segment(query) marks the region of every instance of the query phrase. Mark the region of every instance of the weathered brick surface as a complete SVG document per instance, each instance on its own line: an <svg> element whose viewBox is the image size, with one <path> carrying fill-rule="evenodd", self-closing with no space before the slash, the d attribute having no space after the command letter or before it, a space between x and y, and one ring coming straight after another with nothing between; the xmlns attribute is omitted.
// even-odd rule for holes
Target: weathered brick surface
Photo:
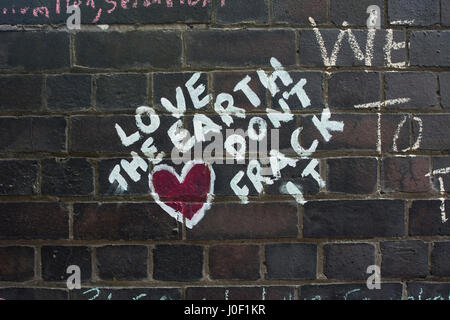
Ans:
<svg viewBox="0 0 450 320"><path fill-rule="evenodd" d="M101 33L95 32L87 32L77 33L75 40L76 53L75 57L77 65L85 67L95 68L118 69L158 68L165 69L180 66L181 62L181 41L179 32L171 31L135 31L126 33L112 32ZM98 53L112 51L114 55L102 54ZM141 43L152 43L152 46L142 46Z"/></svg>
<svg viewBox="0 0 450 320"><path fill-rule="evenodd" d="M36 111L41 109L42 103L42 92L43 80L41 76L32 75L20 76L7 75L5 76L0 76L0 109L3 111L22 111L26 110L31 111Z"/></svg>
<svg viewBox="0 0 450 320"><path fill-rule="evenodd" d="M450 269L448 261L450 254L450 242L435 242L432 250L431 261L431 274L435 276L442 277L448 277L450 273Z"/></svg>
<svg viewBox="0 0 450 320"><path fill-rule="evenodd" d="M324 23L327 19L328 14L325 0L313 0L309 1L303 0L273 0L274 12L274 18L277 23L286 23L305 26L309 26L309 17L314 17L317 23Z"/></svg>
<svg viewBox="0 0 450 320"><path fill-rule="evenodd" d="M367 278L367 272L366 274L367 267L375 264L375 248L373 244L362 243L354 244L343 243L336 244L332 243L330 244L325 244L323 249L324 253L324 274L328 279L347 280L349 279L354 280L362 280Z"/></svg>
<svg viewBox="0 0 450 320"><path fill-rule="evenodd" d="M382 165L382 190L385 192L425 192L431 189L430 180L426 175L430 172L429 163L429 158L425 157L410 157L406 158L402 157L391 157L383 159Z"/></svg>
<svg viewBox="0 0 450 320"><path fill-rule="evenodd" d="M290 30L276 29L271 31L253 30L246 30L226 31L219 30L191 31L185 34L187 44L186 53L186 60L187 64L193 67L206 66L215 66L219 67L228 66L261 66L266 64L268 57L275 57L283 61L284 65L295 65L295 33Z"/></svg>
<svg viewBox="0 0 450 320"><path fill-rule="evenodd" d="M226 6L216 6L216 22L225 24L236 23L253 23L264 24L268 22L269 16L269 11L268 2L264 0L249 0L245 1L235 0L229 0Z"/></svg>
<svg viewBox="0 0 450 320"><path fill-rule="evenodd" d="M76 203L74 206L74 238L87 240L94 239L120 240L179 239L179 232L177 223L166 214L157 204L151 203L128 203L126 204L114 203L101 204L97 203Z"/></svg>
<svg viewBox="0 0 450 320"><path fill-rule="evenodd" d="M428 244L422 241L416 241L413 240L409 241L387 241L381 243L381 253L382 257L381 268L381 273L383 277L390 278L425 278L428 274Z"/></svg>
<svg viewBox="0 0 450 320"><path fill-rule="evenodd" d="M0 163L0 194L5 195L29 195L36 194L38 190L38 163L33 160L2 160Z"/></svg>
<svg viewBox="0 0 450 320"><path fill-rule="evenodd" d="M0 139L1 137L0 148L0 152L62 152L66 151L66 134L67 122L63 117L55 116L50 117L0 117Z"/></svg>
<svg viewBox="0 0 450 320"><path fill-rule="evenodd" d="M92 194L94 190L93 181L93 169L91 164L84 158L71 158L67 160L48 159L42 160L42 193L48 195L56 195L65 196L70 195L74 196L79 195L87 195Z"/></svg>
<svg viewBox="0 0 450 320"><path fill-rule="evenodd" d="M4 202L0 204L0 239L5 240L30 239L68 239L69 231L69 227L68 210L66 205L57 203L32 202L24 203L14 202L16 203L6 203Z"/></svg>
<svg viewBox="0 0 450 320"><path fill-rule="evenodd" d="M317 252L316 244L295 243L297 244L271 244L267 245L265 255L266 259L265 263L267 268L266 279L279 280L312 280L316 278ZM285 259L285 257L289 257L289 259Z"/></svg>
<svg viewBox="0 0 450 320"><path fill-rule="evenodd" d="M263 238L289 238L296 237L298 233L298 223L297 206L295 202L284 202L282 203L253 203L246 205L231 203L214 204L211 209L206 214L201 225L196 226L196 228L188 231L187 235L188 239L240 239Z"/></svg>
<svg viewBox="0 0 450 320"><path fill-rule="evenodd" d="M373 158L338 158L336 159L327 159L327 190L330 192L335 192L351 194L369 194L376 191L377 181L377 159Z"/></svg>
<svg viewBox="0 0 450 320"><path fill-rule="evenodd" d="M377 101L381 100L381 90L380 86L381 78L378 72L359 72L341 72L333 74L328 81L328 88L329 92L328 97L328 103L331 108L346 109L353 109L357 105L363 104L369 101Z"/></svg>
<svg viewBox="0 0 450 320"><path fill-rule="evenodd" d="M0 40L3 44L1 51L0 70L8 69L22 71L56 70L64 69L68 69L70 65L69 33L65 32L45 32L38 31L34 32L0 32Z"/></svg>
<svg viewBox="0 0 450 320"><path fill-rule="evenodd" d="M0 267L0 281L24 281L31 280L34 276L34 249L30 247L20 247L0 247L0 256L2 263Z"/></svg>
<svg viewBox="0 0 450 320"><path fill-rule="evenodd" d="M203 276L202 272L203 270L203 261L204 257L203 252L203 247L194 245L157 245L153 251L154 268L153 271L153 278L157 280L166 281L199 281Z"/></svg>
<svg viewBox="0 0 450 320"><path fill-rule="evenodd" d="M441 201L425 200L419 200L413 202L410 209L409 226L409 234L413 236L416 235L426 236L441 235L450 235L450 225L447 223L442 223L441 218ZM449 208L449 204L447 200L445 203L445 208Z"/></svg>
<svg viewBox="0 0 450 320"><path fill-rule="evenodd" d="M64 281L70 275L66 273L68 265L76 265L80 267L81 275L81 280L86 281L91 280L92 276L92 269L91 260L92 252L91 248L75 246L46 246L41 248L41 256L42 276L43 280L50 281Z"/></svg>
<svg viewBox="0 0 450 320"><path fill-rule="evenodd" d="M434 66L439 67L446 67L450 66L450 55L448 52L449 46L450 32L446 31L437 31L414 31L410 37L410 64L413 66L419 66L430 67Z"/></svg>
<svg viewBox="0 0 450 320"><path fill-rule="evenodd" d="M144 246L128 246L122 245L120 246L108 246L96 248L96 258L98 274L101 279L106 280L117 280L121 281L128 280L141 280L147 278L148 274L147 273L148 249Z"/></svg>
<svg viewBox="0 0 450 320"><path fill-rule="evenodd" d="M210 277L213 279L248 280L256 280L260 278L259 247L255 245L218 245L209 248L209 267Z"/></svg>
<svg viewBox="0 0 450 320"><path fill-rule="evenodd" d="M406 24L408 25L423 26L427 26L439 23L440 18L439 15L439 0L388 0L388 12L389 20L391 24L404 24L406 23L398 23L398 21L411 21Z"/></svg>
<svg viewBox="0 0 450 320"><path fill-rule="evenodd" d="M48 76L46 80L46 90L47 108L51 110L58 110L67 111L88 109L92 104L91 98L92 90L92 80L90 75L80 75L66 74L64 75L56 75Z"/></svg>
<svg viewBox="0 0 450 320"><path fill-rule="evenodd" d="M148 85L146 76L142 74L121 74L117 75L101 75L96 80L96 108L100 110L130 109L135 110L138 106L146 105L147 99L147 91Z"/></svg>
<svg viewBox="0 0 450 320"><path fill-rule="evenodd" d="M205 299L228 300L270 300L381 299L448 300L450 216L448 194L450 187L450 30L450 0L212 0L78 1L81 12L81 30L69 30L65 0L10 0L0 6L0 299L147 300ZM243 129L246 152L243 161L215 162L207 168L196 162L211 162L231 155L223 147L232 132L226 130ZM82 289L70 290L65 287L68 265L80 266ZM366 285L371 264L381 267L381 290L370 290ZM380 29L370 28L368 6L380 7ZM263 133L267 124L267 149L260 143L258 156L253 151L255 136ZM194 151L176 152L190 138L195 139ZM209 120L223 128L220 138ZM172 113L168 101L183 112ZM146 105L156 112L140 114ZM279 142L271 139L278 128ZM253 135L247 131L253 121Z"/></svg>
<svg viewBox="0 0 450 320"><path fill-rule="evenodd" d="M405 231L404 228L404 202L396 200L369 200L367 201L320 201L308 202L304 207L304 237L313 238L353 238L384 237L403 236Z"/></svg>
<svg viewBox="0 0 450 320"><path fill-rule="evenodd" d="M414 141L421 140L419 149L428 150L450 150L450 133L447 129L450 122L450 116L446 114L437 115L433 114L434 115L417 115L416 117L422 120L422 125L423 127L422 132L422 136L420 128L421 124L420 121L413 121L413 133Z"/></svg>
<svg viewBox="0 0 450 320"><path fill-rule="evenodd" d="M381 26L384 26L385 17L384 14L385 2L381 0L331 0L330 3L331 21L337 26L342 26L343 23L346 22L351 26L366 26L368 16L367 13L367 8L372 5L377 5L380 9L380 18Z"/></svg>
<svg viewBox="0 0 450 320"><path fill-rule="evenodd" d="M389 106L387 108L398 108L419 109L432 107L437 105L437 82L435 74L428 72L389 72L385 74L385 85L386 99L397 99L406 97L410 99L408 102Z"/></svg>

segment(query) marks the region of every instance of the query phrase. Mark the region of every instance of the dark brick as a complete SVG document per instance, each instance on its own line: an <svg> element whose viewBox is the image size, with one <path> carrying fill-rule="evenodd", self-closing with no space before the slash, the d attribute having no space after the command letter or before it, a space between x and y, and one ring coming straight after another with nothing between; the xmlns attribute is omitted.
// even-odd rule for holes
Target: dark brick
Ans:
<svg viewBox="0 0 450 320"><path fill-rule="evenodd" d="M0 152L58 152L65 151L66 147L66 120L62 117L2 117L0 120Z"/></svg>
<svg viewBox="0 0 450 320"><path fill-rule="evenodd" d="M411 127L411 117L406 114L381 114L381 145L382 151L389 152L401 152L411 147L410 137ZM393 141L398 132L398 138Z"/></svg>
<svg viewBox="0 0 450 320"><path fill-rule="evenodd" d="M436 150L441 151L450 150L450 131L447 129L450 125L450 115L446 114L433 114L431 115L417 115L416 117L422 120L423 124L423 131L422 138L420 144L419 150ZM413 141L417 141L420 136L420 122L416 118L413 122Z"/></svg>
<svg viewBox="0 0 450 320"><path fill-rule="evenodd" d="M446 277L450 276L450 267L449 263L450 259L450 242L434 242L433 246L431 258L431 275L439 277Z"/></svg>
<svg viewBox="0 0 450 320"><path fill-rule="evenodd" d="M426 192L431 189L430 182L430 178L425 176L430 170L429 157L389 157L383 159L381 169L382 183L382 190L385 192Z"/></svg>
<svg viewBox="0 0 450 320"><path fill-rule="evenodd" d="M189 66L194 67L200 66L203 67L213 66L217 68L223 66L270 66L270 57L276 57L284 66L295 65L295 33L290 30L275 30L213 30L191 31L187 32L185 36L186 40L186 61Z"/></svg>
<svg viewBox="0 0 450 320"><path fill-rule="evenodd" d="M413 282L407 284L408 292L408 300L450 300L450 284L447 282L440 283L436 282Z"/></svg>
<svg viewBox="0 0 450 320"><path fill-rule="evenodd" d="M450 67L450 31L444 31L428 30L426 31L415 31L411 33L410 40L410 48L409 52L410 56L410 66L446 67Z"/></svg>
<svg viewBox="0 0 450 320"><path fill-rule="evenodd" d="M307 29L300 31L300 40L299 44L300 54L300 64L303 66L325 66L324 62L322 58L321 51L314 30ZM349 43L348 35L344 35L340 49L337 55L336 66L362 66L366 65L365 59L361 60L357 59ZM376 32L373 44L373 58L371 62L371 66L384 66L388 63L385 60L384 48L386 44L386 39L387 31L380 30ZM341 31L334 29L320 29L327 51L327 56L330 57L336 42ZM352 29L352 32L356 39L362 52L365 53L368 32L367 29L362 30L358 29ZM391 50L392 63L400 63L406 61L406 53L405 49L399 49L397 50ZM394 42L405 42L405 34L403 31L393 30L393 38ZM374 101L366 101L369 102L376 102Z"/></svg>
<svg viewBox="0 0 450 320"><path fill-rule="evenodd" d="M172 239L179 239L180 235L178 229L177 222L165 212L155 203L110 203L106 204L96 203L74 204L74 239L93 240L101 239L114 240L149 240Z"/></svg>
<svg viewBox="0 0 450 320"><path fill-rule="evenodd" d="M234 176L240 171L247 172L247 164L236 164L230 165L223 161L223 164L214 164L213 166L214 174L215 172L216 182L214 188L214 193L219 196L235 196L235 193L232 189L229 183ZM242 178L239 184L240 187L247 186L249 190L249 196L254 196L258 195L258 194L248 176L245 174Z"/></svg>
<svg viewBox="0 0 450 320"><path fill-rule="evenodd" d="M259 247L255 245L216 245L209 248L209 274L212 279L246 280L256 280L260 278Z"/></svg>
<svg viewBox="0 0 450 320"><path fill-rule="evenodd" d="M28 247L14 246L16 247L0 247L0 281L24 281L31 280L34 276L34 248Z"/></svg>
<svg viewBox="0 0 450 320"><path fill-rule="evenodd" d="M305 107L308 109L320 109L320 110L324 108L323 93L323 76L321 72L315 71L297 72L299 71L290 71L289 74L293 80L293 84L287 89L289 89L295 85L304 78L307 81L303 88L311 102L311 106ZM296 96L292 96L287 100L285 100L291 109L292 111L299 110L303 110L302 106L299 100ZM281 112L281 108L279 106L279 100L282 96L284 91L280 86L280 92L276 94L272 101L272 105L277 107L273 108Z"/></svg>
<svg viewBox="0 0 450 320"><path fill-rule="evenodd" d="M411 99L409 102L392 105L387 105L387 109L397 109L401 108L414 109L418 109L432 107L437 105L437 82L435 74L428 72L387 72L385 75L385 88L386 100L392 99L407 98Z"/></svg>
<svg viewBox="0 0 450 320"><path fill-rule="evenodd" d="M264 238L279 238L296 237L298 233L297 224L298 224L297 205L295 202L284 202L282 203L250 203L246 205L235 203L214 203L201 222L192 230L188 230L187 235L187 239L241 239Z"/></svg>
<svg viewBox="0 0 450 320"><path fill-rule="evenodd" d="M64 111L83 110L91 107L92 80L90 75L82 75L66 74L64 75L60 75L48 76L46 80L46 87L47 107L51 110L60 110Z"/></svg>
<svg viewBox="0 0 450 320"><path fill-rule="evenodd" d="M81 280L85 281L90 280L92 276L91 255L91 249L87 247L71 246L45 246L41 248L41 255L42 277L44 281L66 281L70 274L67 273L67 268L71 265L76 265L80 267L81 275Z"/></svg>
<svg viewBox="0 0 450 320"><path fill-rule="evenodd" d="M329 92L328 97L329 107L334 108L353 109L357 105L364 104L381 100L381 87L380 83L381 79L379 72L368 72L364 71L360 72L347 71L345 72L341 72L335 73L329 78L328 83Z"/></svg>
<svg viewBox="0 0 450 320"><path fill-rule="evenodd" d="M450 1L448 0L441 0L441 24L445 26L450 26Z"/></svg>
<svg viewBox="0 0 450 320"><path fill-rule="evenodd" d="M286 188L287 182L292 182L300 190L303 195L312 195L316 194L321 190L316 180L310 175L302 178L302 174L305 168L310 164L311 160L299 160L295 167L288 166L280 171L281 177L274 181L273 185L266 185L266 193L276 195L285 194L289 194ZM317 172L320 172L320 165L316 168Z"/></svg>
<svg viewBox="0 0 450 320"><path fill-rule="evenodd" d="M268 5L266 0L248 0L244 1L238 0L228 0L224 6L216 5L216 22L225 24L230 23L241 23L245 22L264 23L268 23L269 13Z"/></svg>
<svg viewBox="0 0 450 320"><path fill-rule="evenodd" d="M373 244L361 243L333 243L329 244L325 244L323 248L324 254L324 274L328 279L349 280L363 280L369 276L366 272L368 267L375 264L375 248Z"/></svg>
<svg viewBox="0 0 450 320"><path fill-rule="evenodd" d="M34 152L64 152L66 149L66 133L67 123L65 118L61 117L34 117L30 118L31 122L31 150Z"/></svg>
<svg viewBox="0 0 450 320"><path fill-rule="evenodd" d="M316 138L319 142L317 150L372 150L377 150L377 144L378 120L376 115L362 114L337 114L333 113L329 121L342 121L344 124L344 128L343 132L329 132L332 136L329 142L326 142L312 121L312 116L304 116L301 121L303 129L301 136L303 148L308 149ZM319 120L321 119L321 114L316 115Z"/></svg>
<svg viewBox="0 0 450 320"><path fill-rule="evenodd" d="M92 68L127 69L156 68L173 68L181 65L181 40L180 33L176 31L140 31L118 32L80 32L75 35L75 55L77 65ZM113 51L115 54L108 54Z"/></svg>
<svg viewBox="0 0 450 320"><path fill-rule="evenodd" d="M153 252L154 269L153 274L154 279L165 281L198 281L203 277L202 273L203 271L203 247L194 245L157 245Z"/></svg>
<svg viewBox="0 0 450 320"><path fill-rule="evenodd" d="M432 178L434 189L440 192L441 188L439 178L442 178L444 185L444 190L449 192L450 188L450 175L448 174L439 174L437 175L433 175ZM433 157L433 171L438 170L447 169L445 168L450 168L450 157L444 157L446 156L442 157Z"/></svg>
<svg viewBox="0 0 450 320"><path fill-rule="evenodd" d="M148 82L145 74L110 74L106 75L100 75L96 80L96 108L102 110L131 109L135 109L140 106L147 105L147 96Z"/></svg>
<svg viewBox="0 0 450 320"><path fill-rule="evenodd" d="M404 202L399 200L350 200L348 201L311 201L304 205L304 219L303 223L304 229L304 237L311 238L362 238L398 236L403 236L405 232L404 223Z"/></svg>
<svg viewBox="0 0 450 320"><path fill-rule="evenodd" d="M234 286L232 287L188 287L186 290L186 296L187 300L294 300L294 287L284 286L249 287L243 286L238 287Z"/></svg>
<svg viewBox="0 0 450 320"><path fill-rule="evenodd" d="M381 242L381 252L382 256L381 271L381 276L385 278L425 278L428 274L428 245L422 241L410 240L412 241L385 241Z"/></svg>
<svg viewBox="0 0 450 320"><path fill-rule="evenodd" d="M0 120L0 150L3 152L31 152L33 147L32 142L32 119L28 117L12 118L14 117L2 117Z"/></svg>
<svg viewBox="0 0 450 320"><path fill-rule="evenodd" d="M94 190L94 185L93 169L90 163L84 158L71 158L66 160L52 159L44 159L42 162L42 193L46 195L72 196L85 195L91 195Z"/></svg>
<svg viewBox="0 0 450 320"><path fill-rule="evenodd" d="M93 288L83 288L79 290L75 290L71 291L71 300L181 300L181 290L177 288L121 288L95 287Z"/></svg>
<svg viewBox="0 0 450 320"><path fill-rule="evenodd" d="M109 177L116 165L120 166L122 158L115 158L113 159L108 159L100 160L98 163L99 178L98 179L99 190L99 194L104 195L119 195L149 194L149 175L142 172L141 179L137 182L132 181L128 176L126 172L121 168L121 173L126 180L128 184L127 190L122 189L117 182L111 184L109 181ZM124 158L125 161L131 162L133 158Z"/></svg>
<svg viewBox="0 0 450 320"><path fill-rule="evenodd" d="M315 244L295 243L287 243L285 244L270 244L266 245L265 262L267 268L266 279L275 280L311 280L316 279L317 251L317 247Z"/></svg>
<svg viewBox="0 0 450 320"><path fill-rule="evenodd" d="M66 207L59 203L28 202L24 203L6 203L0 203L0 239L4 240L29 239L68 239L69 231L68 211Z"/></svg>
<svg viewBox="0 0 450 320"><path fill-rule="evenodd" d="M161 105L161 98L167 98L175 107L177 106L176 93L176 88L179 87L183 90L187 111L197 111L194 107L190 95L185 85L195 73L155 73L153 76L153 105L163 112L169 112ZM201 100L207 95L208 89L207 73L202 73L194 86L196 87L202 84L205 86L205 92L198 98ZM203 111L209 107L207 106L202 109Z"/></svg>
<svg viewBox="0 0 450 320"><path fill-rule="evenodd" d="M438 235L446 236L450 235L450 223L442 223L441 211L440 207L441 205L441 201L433 200L422 200L420 201L414 201L410 209L409 226L409 234L413 236L440 236ZM446 201L445 205L447 212L449 212L450 206L448 201Z"/></svg>
<svg viewBox="0 0 450 320"><path fill-rule="evenodd" d="M69 35L67 32L55 31L40 31L36 32L28 31L26 32L0 32L0 41L2 44L0 51L0 69L12 68L25 71L32 71L64 69L70 68L70 56Z"/></svg>
<svg viewBox="0 0 450 320"><path fill-rule="evenodd" d="M143 1L137 1L137 8L131 7L136 2L132 1L123 2L116 0L109 3L95 3L97 8L103 8L103 13L100 17L99 23L106 24L164 24L180 22L181 23L210 23L211 9L211 4L203 5L204 1L192 2L171 1L171 7L168 6L166 1L151 2L149 6L145 6ZM91 9L87 3L86 7L82 6L82 24L93 24L98 11L98 9ZM106 11L111 9L113 6L112 2L116 2L117 6L115 10L110 13L106 14Z"/></svg>
<svg viewBox="0 0 450 320"><path fill-rule="evenodd" d="M36 194L38 190L38 165L36 161L32 160L0 160L0 195L27 195Z"/></svg>
<svg viewBox="0 0 450 320"><path fill-rule="evenodd" d="M381 26L385 26L384 7L384 0L331 0L330 5L331 21L337 26L342 26L344 22L347 22L349 26L359 26L366 27L369 16L367 12L368 7L372 5L377 5L380 9L380 18Z"/></svg>
<svg viewBox="0 0 450 320"><path fill-rule="evenodd" d="M3 111L24 111L22 110L33 111L40 110L42 105L42 85L43 81L42 76L34 75L12 76L6 75L8 76L0 76L0 110Z"/></svg>
<svg viewBox="0 0 450 320"><path fill-rule="evenodd" d="M72 135L71 140L71 152L77 152L108 153L129 153L131 151L139 152L143 144L149 137L138 130L134 116L126 115L122 116L75 116L71 118ZM168 128L178 120L170 116L160 116L160 127L151 135L154 140L154 145L158 148L158 152L163 151L169 154L174 147L167 134ZM128 137L138 131L141 137L140 140L128 147L124 147L118 134L115 127L118 123Z"/></svg>
<svg viewBox="0 0 450 320"><path fill-rule="evenodd" d="M148 250L146 246L139 246L123 245L121 246L105 246L96 249L96 253L98 276L103 280L142 280L147 278Z"/></svg>
<svg viewBox="0 0 450 320"><path fill-rule="evenodd" d="M449 109L450 107L450 89L449 91L450 85L450 72L443 72L439 74L440 89L441 105L444 109Z"/></svg>
<svg viewBox="0 0 450 320"><path fill-rule="evenodd" d="M347 284L324 284L302 285L299 290L299 296L300 300L402 300L402 283L381 283L381 290L371 290L367 288L366 284Z"/></svg>
<svg viewBox="0 0 450 320"><path fill-rule="evenodd" d="M376 158L337 158L335 159L327 159L327 190L331 192L337 192L351 194L369 194L376 191L378 171L377 160Z"/></svg>
<svg viewBox="0 0 450 320"><path fill-rule="evenodd" d="M68 291L61 289L55 289L33 288L16 288L10 287L12 288L0 288L0 297L1 297L7 300L68 300Z"/></svg>
<svg viewBox="0 0 450 320"><path fill-rule="evenodd" d="M297 25L310 26L309 17L313 17L318 24L325 23L327 19L328 15L327 10L327 4L326 0L274 0L273 5L274 14L274 18L275 22L280 23L299 24Z"/></svg>
<svg viewBox="0 0 450 320"><path fill-rule="evenodd" d="M248 112L265 112L265 106L267 105L266 94L266 88L261 83L258 76L255 72L215 72L213 75L213 90L216 96L222 93L227 93L233 95L235 106L245 109ZM250 77L249 86L255 93L261 101L261 105L255 108L241 90L234 92L234 87L248 75Z"/></svg>
<svg viewBox="0 0 450 320"><path fill-rule="evenodd" d="M407 25L420 26L428 26L439 23L440 19L440 7L439 0L388 0L388 12L389 20L391 24L396 24L395 21L401 21L410 20L413 22Z"/></svg>

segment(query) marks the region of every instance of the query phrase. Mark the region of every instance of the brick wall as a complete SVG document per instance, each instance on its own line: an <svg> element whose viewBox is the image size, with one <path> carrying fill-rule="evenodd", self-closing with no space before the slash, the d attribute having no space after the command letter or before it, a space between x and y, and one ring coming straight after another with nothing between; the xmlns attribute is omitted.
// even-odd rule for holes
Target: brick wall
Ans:
<svg viewBox="0 0 450 320"><path fill-rule="evenodd" d="M450 183L450 31L450 0L343 0L81 1L81 30L67 30L66 1L36 1L16 0L0 8L0 299L397 299L450 299L450 231L448 194ZM236 106L245 110L246 118L232 117L234 128L247 128L250 118L258 116L272 125L265 108L279 110L285 83L276 79L281 91L274 94L265 88L256 72L261 69L270 74L274 71L270 58L276 58L296 83L306 79L305 91L311 103L305 108L292 96L288 99L291 119L281 123L280 152L298 162L281 170L281 177L257 191L246 173L248 164L212 164L215 180L210 207L193 227L185 214L178 222L163 205L164 195L157 202L149 187L156 164L140 149L148 137L166 154L162 162L181 175L183 164L175 165L169 155L174 145L167 133L177 120L161 103L163 97L176 104L176 87L185 95L186 111L181 118L184 127L193 133L192 118L201 113L226 128L215 108L216 97L222 92L232 94ZM136 127L136 107L151 106L161 121L158 130L146 135ZM194 76L214 98L201 109L190 97L185 84ZM344 125L343 130L324 130L332 135L327 142L312 119L324 119L324 110L330 110L332 120ZM313 155L303 156L293 151L290 134L301 125L300 142L305 149L320 140ZM81 270L82 289L70 291L66 288L67 266L76 264ZM366 285L368 265L381 266L381 290L369 290ZM248 204L238 198L229 183L240 169L244 172L239 186L248 186ZM380 29L367 29L367 9L372 4L380 7ZM235 86L249 75L251 88L260 101L258 108ZM188 193L177 198L184 210L197 210ZM315 158L314 174L302 174ZM297 194L285 191L289 181L297 187ZM111 176L116 169L128 187ZM189 184L199 187L195 178Z"/></svg>

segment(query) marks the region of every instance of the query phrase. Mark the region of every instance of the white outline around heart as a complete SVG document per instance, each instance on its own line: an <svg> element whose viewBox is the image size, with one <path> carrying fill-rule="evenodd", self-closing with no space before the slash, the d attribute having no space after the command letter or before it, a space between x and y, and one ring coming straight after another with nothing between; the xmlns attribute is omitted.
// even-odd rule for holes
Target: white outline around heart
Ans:
<svg viewBox="0 0 450 320"><path fill-rule="evenodd" d="M210 186L206 201L200 209L194 215L191 220L186 218L186 226L191 229L204 218L205 211L210 209L212 201L214 197L214 193L215 173L211 165L202 161L196 160L192 160L185 164L182 170L181 176L176 172L174 168L170 166L165 164L157 165L151 173L149 177L149 186L153 197L157 204L171 216L180 222L183 222L183 215L179 212L166 204L160 200L159 194L156 193L152 182L153 174L159 171L165 170L171 172L178 180L180 184L184 182L185 178L188 173L195 165L200 164L206 165L210 171Z"/></svg>

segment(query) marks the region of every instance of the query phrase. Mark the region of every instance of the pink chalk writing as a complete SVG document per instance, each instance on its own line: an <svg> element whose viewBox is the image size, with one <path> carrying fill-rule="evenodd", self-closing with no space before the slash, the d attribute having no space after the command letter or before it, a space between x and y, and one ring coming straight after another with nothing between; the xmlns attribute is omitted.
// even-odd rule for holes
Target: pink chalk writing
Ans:
<svg viewBox="0 0 450 320"><path fill-rule="evenodd" d="M176 4L193 7L205 7L211 4L211 0L65 0L66 8L70 6L77 6L81 9L85 8L87 10L96 10L95 18L91 22L96 23L100 21L102 14L111 14L117 10L125 10L147 8L151 8L155 6L163 6L167 8L173 8L175 3ZM55 0L55 6L40 6L32 8L28 7L22 7L16 8L16 4L12 4L8 7L0 7L0 12L4 15L26 15L31 13L35 17L43 17L50 19L52 14L59 15L66 14L62 3L64 0ZM227 0L220 0L220 6L225 6ZM1 22L1 15L0 17L0 24Z"/></svg>

